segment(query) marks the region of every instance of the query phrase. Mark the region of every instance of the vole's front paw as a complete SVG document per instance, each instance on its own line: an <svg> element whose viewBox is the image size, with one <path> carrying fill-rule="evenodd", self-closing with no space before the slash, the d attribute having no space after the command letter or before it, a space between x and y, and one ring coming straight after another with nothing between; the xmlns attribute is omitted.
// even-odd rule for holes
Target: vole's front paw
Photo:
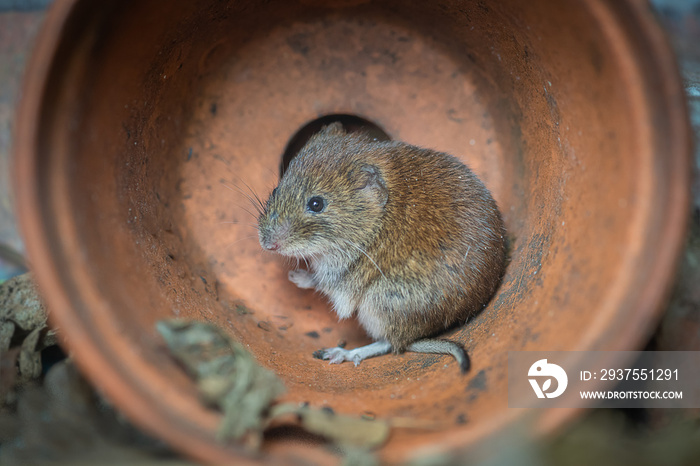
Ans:
<svg viewBox="0 0 700 466"><path fill-rule="evenodd" d="M288 276L289 280L300 288L305 289L310 289L315 288L316 282L313 276L309 271L302 269L288 271Z"/></svg>
<svg viewBox="0 0 700 466"><path fill-rule="evenodd" d="M363 358L354 350L349 350L339 347L329 348L316 351L314 357L325 360L329 360L329 364L338 364L347 361L353 362L355 366L359 365Z"/></svg>

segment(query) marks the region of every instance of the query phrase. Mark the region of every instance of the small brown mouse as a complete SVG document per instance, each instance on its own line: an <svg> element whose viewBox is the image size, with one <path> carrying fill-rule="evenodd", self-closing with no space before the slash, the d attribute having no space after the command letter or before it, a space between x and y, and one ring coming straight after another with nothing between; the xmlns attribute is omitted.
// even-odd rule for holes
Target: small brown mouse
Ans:
<svg viewBox="0 0 700 466"><path fill-rule="evenodd" d="M355 315L374 343L350 350L339 347L321 350L317 356L335 363L351 361L357 365L364 359L393 352L400 353L405 351L454 355L462 371L468 370L469 360L463 348L454 342L429 338L468 318L486 305L500 283L506 263L505 231L502 219L494 200L485 186L466 166L453 156L395 141L374 141L361 133L346 133L340 123L332 123L314 135L290 163L287 170L265 204L258 219L260 245L265 249L306 261L310 268L289 271L289 279L300 288L313 288L328 296L340 320Z"/></svg>

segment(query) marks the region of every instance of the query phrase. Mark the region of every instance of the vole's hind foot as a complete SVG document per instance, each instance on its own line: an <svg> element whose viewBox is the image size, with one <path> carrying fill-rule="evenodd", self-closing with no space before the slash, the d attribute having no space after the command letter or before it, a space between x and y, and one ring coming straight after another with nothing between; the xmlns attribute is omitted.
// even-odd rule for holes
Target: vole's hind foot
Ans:
<svg viewBox="0 0 700 466"><path fill-rule="evenodd" d="M355 350L345 350L344 348L336 347L320 350L320 359L329 360L329 364L337 364L341 363L345 361L349 361L354 362L355 366L359 365L361 361L361 357L353 352Z"/></svg>
<svg viewBox="0 0 700 466"><path fill-rule="evenodd" d="M371 344L350 350L339 347L322 349L314 352L313 356L318 359L329 360L329 364L338 364L347 361L353 362L355 366L358 366L362 360L382 355L387 354L391 351L391 344L387 341L378 341Z"/></svg>
<svg viewBox="0 0 700 466"><path fill-rule="evenodd" d="M445 354L452 355L457 361L460 367L461 372L465 373L469 370L470 364L469 358L463 348L458 344L448 340L430 339L423 339L408 345L407 350L408 351L420 353L439 354Z"/></svg>
<svg viewBox="0 0 700 466"><path fill-rule="evenodd" d="M310 289L315 288L317 283L313 275L309 271L302 269L288 271L288 276L289 280L300 288L303 289Z"/></svg>

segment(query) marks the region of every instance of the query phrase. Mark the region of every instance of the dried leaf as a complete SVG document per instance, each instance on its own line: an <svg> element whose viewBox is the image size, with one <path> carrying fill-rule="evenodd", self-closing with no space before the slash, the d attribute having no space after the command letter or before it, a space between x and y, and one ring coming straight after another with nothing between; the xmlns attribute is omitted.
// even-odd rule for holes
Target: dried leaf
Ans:
<svg viewBox="0 0 700 466"><path fill-rule="evenodd" d="M46 327L47 317L46 312L31 275L27 273L13 278L0 285L0 352L7 351L12 343L13 339L32 338L30 342L22 345L23 351L20 367L25 378L40 373L35 370L38 354L31 354L31 351L38 351L57 342L54 332L40 332ZM38 330L39 334L34 333Z"/></svg>
<svg viewBox="0 0 700 466"><path fill-rule="evenodd" d="M35 329L46 325L46 312L30 273L27 273L13 278L0 285L0 322L11 321L18 327L26 332L30 332Z"/></svg>
<svg viewBox="0 0 700 466"><path fill-rule="evenodd" d="M50 329L44 333L41 342L42 349L53 345L58 345L58 341L57 334L56 330Z"/></svg>
<svg viewBox="0 0 700 466"><path fill-rule="evenodd" d="M336 414L329 408L314 408L307 405L281 404L273 405L274 399L284 391L282 383L275 374L259 366L248 352L222 330L210 323L175 321L158 321L157 327L173 355L195 379L204 399L223 410L224 416L219 432L222 438L247 441L258 447L263 430L273 422L298 424L308 432L322 436L338 445L341 449L368 450L382 445L388 437L391 428L386 421Z"/></svg>
<svg viewBox="0 0 700 466"><path fill-rule="evenodd" d="M379 458L371 452L365 449L359 448L349 448L344 450L344 457L342 462L342 466L379 466L380 464Z"/></svg>
<svg viewBox="0 0 700 466"><path fill-rule="evenodd" d="M13 322L9 321L4 322L0 321L0 353L7 351L10 347L11 341L15 331L15 326Z"/></svg>
<svg viewBox="0 0 700 466"><path fill-rule="evenodd" d="M388 423L380 420L369 420L331 413L324 410L305 408L300 411L302 425L310 432L321 435L339 444L346 444L368 448L375 448L383 444L388 437L390 429Z"/></svg>
<svg viewBox="0 0 700 466"><path fill-rule="evenodd" d="M277 376L270 371L259 366L251 355L238 343L232 339L221 329L212 324L200 322L187 322L175 320L157 322L156 328L166 341L172 354L194 378L203 397L208 403L220 408L224 415L218 434L221 439L241 440L246 434L251 434L257 438L253 443L258 443L265 423L265 413L275 398L284 392L284 386Z"/></svg>
<svg viewBox="0 0 700 466"><path fill-rule="evenodd" d="M363 449L375 449L385 443L390 432L390 426L388 422L377 419L371 420L360 417L354 417L335 413L331 410L314 408L306 405L300 406L289 404L283 404L273 407L270 413L271 418L287 416L291 414L297 416L300 424L307 431L324 437L340 446L346 446L359 447Z"/></svg>
<svg viewBox="0 0 700 466"><path fill-rule="evenodd" d="M19 369L20 377L24 380L40 377L42 369L40 352L37 348L37 344L40 338L43 327L38 327L31 332L24 340L21 346L19 358Z"/></svg>

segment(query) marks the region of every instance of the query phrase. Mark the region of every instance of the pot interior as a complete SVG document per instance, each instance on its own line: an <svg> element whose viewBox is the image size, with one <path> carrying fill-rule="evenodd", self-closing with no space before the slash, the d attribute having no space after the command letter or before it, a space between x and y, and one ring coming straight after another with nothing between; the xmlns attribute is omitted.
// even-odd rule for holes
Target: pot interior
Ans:
<svg viewBox="0 0 700 466"><path fill-rule="evenodd" d="M440 431L397 430L384 450L391 456L438 440L457 443L479 436L515 415L507 409L507 351L613 349L635 344L649 324L648 310L634 308L625 298L626 289L645 280L643 249L658 233L650 224L650 208L667 202L664 194L654 197L664 162L654 159L639 86L627 78L636 70L620 57L635 51L600 24L616 13L592 2L372 1L171 1L165 10L161 1L128 2L79 3L70 16L46 86L36 175L54 263L73 302L73 311L112 367L149 405L202 438L211 438L219 416L198 403L195 387L165 351L154 322L171 317L212 321L226 329L287 384L285 398L352 414L372 413L378 417L405 417L439 423ZM338 321L325 298L288 282L289 262L259 247L250 195L265 199L278 180L285 148L300 128L327 115L348 115L372 122L394 139L454 154L474 170L497 199L508 230L510 261L501 287L486 309L446 336L465 345L473 365L465 377L451 358L410 353L333 366L312 357L313 351L346 341L349 348L370 342L355 320ZM634 338L614 340L618 327L640 313ZM109 395L124 398L103 377L92 375ZM145 417L135 408L125 408L134 418ZM87 366L94 366L87 356L75 355Z"/></svg>

